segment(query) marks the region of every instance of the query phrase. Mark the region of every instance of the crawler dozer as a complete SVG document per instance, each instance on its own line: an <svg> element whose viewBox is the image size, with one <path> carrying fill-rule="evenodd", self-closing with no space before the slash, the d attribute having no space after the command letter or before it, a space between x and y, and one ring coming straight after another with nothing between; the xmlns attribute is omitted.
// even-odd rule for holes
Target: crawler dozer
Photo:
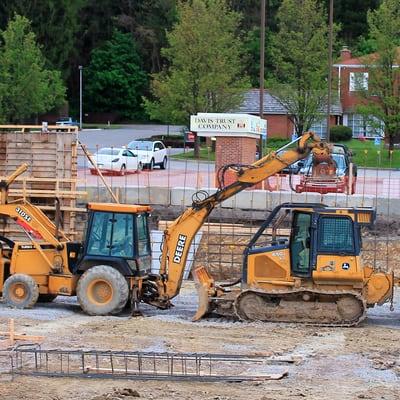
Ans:
<svg viewBox="0 0 400 400"><path fill-rule="evenodd" d="M374 223L374 210L367 208L332 208L319 204L306 204L286 203L275 208L246 247L243 262L243 273L239 284L216 284L205 268L201 267L193 271L199 286L200 307L194 319L198 319L209 312L251 321L300 322L310 324L333 326L355 326L365 318L367 308L376 304L380 305L391 299L393 292L393 275L374 271L371 267L363 266L361 258L361 226Z"/></svg>

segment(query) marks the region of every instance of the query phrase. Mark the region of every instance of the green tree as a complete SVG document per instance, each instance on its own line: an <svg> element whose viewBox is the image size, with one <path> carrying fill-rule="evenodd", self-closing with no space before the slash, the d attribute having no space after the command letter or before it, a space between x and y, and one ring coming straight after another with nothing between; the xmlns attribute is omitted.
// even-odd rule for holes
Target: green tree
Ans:
<svg viewBox="0 0 400 400"><path fill-rule="evenodd" d="M141 106L141 98L147 87L147 74L142 70L141 61L131 34L115 30L111 40L107 41L100 47L93 50L89 67L85 71L85 103L88 110L100 112L105 112L118 111L122 117L132 119L141 119L143 114Z"/></svg>
<svg viewBox="0 0 400 400"><path fill-rule="evenodd" d="M10 122L22 122L42 113L47 112L63 103L65 96L65 89L62 82L60 72L46 69L44 56L36 42L36 35L32 32L29 20L16 14L9 23L7 28L1 35L4 43L0 50L0 94L1 110L4 120Z"/></svg>
<svg viewBox="0 0 400 400"><path fill-rule="evenodd" d="M268 83L271 92L288 111L289 117L292 121L298 136L310 129L311 125L322 118L322 113L326 104L327 90L328 60L327 43L327 17L325 12L316 0L284 0L278 12L278 23L279 31L273 38L272 57L274 66L275 78Z"/></svg>
<svg viewBox="0 0 400 400"><path fill-rule="evenodd" d="M244 90L248 87L248 81L242 71L242 49L241 44L237 37L237 31L241 15L230 10L225 0L194 0L190 2L179 2L177 10L178 14L178 20L171 32L167 33L168 47L163 49L162 53L169 62L169 68L161 73L153 75L152 92L155 100L145 99L145 108L152 119L170 123L183 123L187 124L189 116L198 112L223 112L231 109L240 104Z"/></svg>
<svg viewBox="0 0 400 400"><path fill-rule="evenodd" d="M369 35L376 45L377 52L366 59L366 63L369 73L368 88L362 92L362 96L365 100L366 104L359 107L359 111L373 121L383 121L385 128L385 134L389 141L389 150L394 150L394 142L396 137L400 138L400 47L400 4L398 0L383 0L379 8L368 13Z"/></svg>

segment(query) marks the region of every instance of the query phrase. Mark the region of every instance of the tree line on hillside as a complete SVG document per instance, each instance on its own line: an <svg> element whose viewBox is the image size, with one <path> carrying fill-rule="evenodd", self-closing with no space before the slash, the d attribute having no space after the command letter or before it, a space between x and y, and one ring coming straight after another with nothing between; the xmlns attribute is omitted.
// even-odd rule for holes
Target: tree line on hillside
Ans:
<svg viewBox="0 0 400 400"><path fill-rule="evenodd" d="M217 112L230 110L239 104L244 90L258 86L259 75L260 19L260 0L148 0L140 2L101 0L45 0L38 2L23 0L3 0L0 5L0 28L3 32L0 44L0 118L6 121L23 121L60 106L68 99L72 112L78 108L79 81L78 66L84 66L84 98L85 110L101 112L118 111L121 117L128 120L142 120L148 118L168 123L187 123L188 115L201 111ZM289 110L298 133L308 129L315 120L326 101L327 71L328 0L267 0L266 64L265 85ZM390 56L399 42L399 5L397 0L366 0L362 2L351 0L335 0L335 16L334 39L336 56L343 44L351 46L357 56L379 50L387 61L382 70L395 66L397 54ZM380 110L380 118L395 130L399 123L393 115L398 94L389 87L396 73L392 67L391 73L372 80L370 91L374 88L373 81L388 84L379 90L382 96L391 97ZM379 112L371 106L366 112Z"/></svg>

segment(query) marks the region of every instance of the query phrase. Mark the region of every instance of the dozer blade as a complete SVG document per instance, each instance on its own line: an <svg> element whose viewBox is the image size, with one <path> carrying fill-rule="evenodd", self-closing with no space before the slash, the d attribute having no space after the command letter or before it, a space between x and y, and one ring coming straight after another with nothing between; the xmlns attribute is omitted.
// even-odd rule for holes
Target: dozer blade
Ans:
<svg viewBox="0 0 400 400"><path fill-rule="evenodd" d="M210 310L210 298L209 300L210 289L212 289L214 285L214 281L210 275L205 267L201 266L193 270L192 273L195 283L198 294L198 308L196 314L193 316L192 321L197 321L207 314Z"/></svg>

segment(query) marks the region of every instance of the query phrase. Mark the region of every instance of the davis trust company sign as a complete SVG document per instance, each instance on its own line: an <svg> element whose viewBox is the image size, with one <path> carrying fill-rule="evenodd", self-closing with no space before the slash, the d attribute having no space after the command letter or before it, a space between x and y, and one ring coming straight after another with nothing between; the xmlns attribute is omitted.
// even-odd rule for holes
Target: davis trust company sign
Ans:
<svg viewBox="0 0 400 400"><path fill-rule="evenodd" d="M206 113L199 113L196 115L192 115L190 122L190 130L198 133L199 136L245 136L259 138L261 135L265 137L267 132L267 121L258 117L253 115L243 114Z"/></svg>

